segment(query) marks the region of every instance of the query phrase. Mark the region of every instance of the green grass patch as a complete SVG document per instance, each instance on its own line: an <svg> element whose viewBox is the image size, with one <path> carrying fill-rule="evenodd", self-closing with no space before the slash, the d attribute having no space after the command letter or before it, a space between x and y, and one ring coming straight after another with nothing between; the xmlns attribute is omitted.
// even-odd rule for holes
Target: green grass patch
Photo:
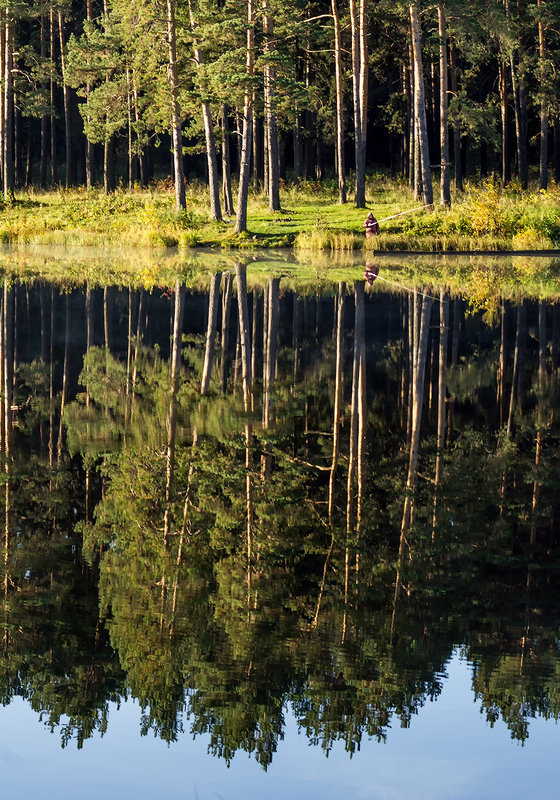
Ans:
<svg viewBox="0 0 560 800"><path fill-rule="evenodd" d="M248 232L238 235L234 233L234 218L214 223L209 216L209 202L206 187L196 184L188 185L186 212L175 213L173 191L167 185L129 192L120 189L109 196L98 190L61 190L46 192L32 190L17 195L14 202L0 204L0 242L5 243L108 247L125 246L155 250L206 247L243 250L293 248L299 252L408 251L544 250L560 248L560 189L554 185L549 191L521 191L515 183L504 189L493 181L467 186L465 192L454 196L451 210L437 207L432 211L410 211L418 206L406 184L377 175L367 182L367 209L358 209L350 202L344 205L338 204L336 187L331 183L302 182L299 186L284 186L281 196L282 210L271 212L265 195L253 192L248 201ZM363 220L370 209L381 222L381 236L364 239Z"/></svg>

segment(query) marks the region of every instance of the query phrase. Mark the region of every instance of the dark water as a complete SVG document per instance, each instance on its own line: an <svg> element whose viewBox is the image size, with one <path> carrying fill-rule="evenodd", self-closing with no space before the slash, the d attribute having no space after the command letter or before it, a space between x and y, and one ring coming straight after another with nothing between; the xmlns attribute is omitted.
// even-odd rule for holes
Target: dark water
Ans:
<svg viewBox="0 0 560 800"><path fill-rule="evenodd" d="M494 303L490 311L474 311L465 299L433 288L420 294L357 281L306 294L286 289L281 278L248 282L242 270L207 279L208 293L183 287L138 292L122 288L65 290L42 282L6 286L2 300L2 565L0 758L7 790L20 796L23 774L31 797L252 797L483 798L557 797L560 693L559 629L560 479L558 402L560 351L560 307L528 298Z"/></svg>

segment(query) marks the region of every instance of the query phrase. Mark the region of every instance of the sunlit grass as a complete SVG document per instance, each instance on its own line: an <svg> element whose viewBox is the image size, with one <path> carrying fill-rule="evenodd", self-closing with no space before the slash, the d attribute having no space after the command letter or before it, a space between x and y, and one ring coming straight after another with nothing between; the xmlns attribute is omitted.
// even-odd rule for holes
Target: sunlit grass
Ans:
<svg viewBox="0 0 560 800"><path fill-rule="evenodd" d="M454 195L452 209L420 210L407 184L378 175L367 182L366 209L357 209L351 201L340 206L335 183L302 182L299 186L284 186L281 193L281 211L269 211L267 198L260 192L250 194L248 209L248 231L240 235L234 233L234 218L215 223L210 219L207 187L194 183L187 186L187 211L176 214L174 194L167 183L129 192L122 188L107 196L100 190L61 190L46 192L31 190L18 194L14 203L3 204L0 213L0 242L11 243L86 246L124 246L160 250L171 247L185 250L196 247L237 248L245 249L294 247L301 251L418 251L429 252L456 251L545 250L560 247L560 189L554 185L548 192L522 191L514 184L504 189L492 181L466 187L465 193ZM370 209L381 223L381 236L365 239L362 222Z"/></svg>

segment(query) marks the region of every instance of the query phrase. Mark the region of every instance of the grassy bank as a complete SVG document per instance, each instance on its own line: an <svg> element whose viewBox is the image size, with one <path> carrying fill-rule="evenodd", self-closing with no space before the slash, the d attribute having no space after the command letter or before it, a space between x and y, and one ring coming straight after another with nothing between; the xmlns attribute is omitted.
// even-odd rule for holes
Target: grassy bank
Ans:
<svg viewBox="0 0 560 800"><path fill-rule="evenodd" d="M418 206L407 186L378 176L367 183L367 207L378 219L393 218L381 223L381 235L365 241L362 225L365 215L364 209L357 209L350 203L339 206L334 186L309 182L282 190L282 212L269 212L266 197L254 193L249 201L247 234L236 236L233 231L234 219L216 223L209 219L207 193L203 188L190 184L187 194L187 210L178 216L174 209L174 192L167 184L156 185L148 190L118 191L108 196L99 191L60 190L48 192L27 191L17 194L14 202L0 206L0 241L4 243L97 246L130 246L157 249L169 247L272 248L293 247L300 251L388 251L543 250L560 248L560 188L556 186L546 192L522 191L514 184L504 190L491 182L469 187L454 198L453 208L400 214Z"/></svg>

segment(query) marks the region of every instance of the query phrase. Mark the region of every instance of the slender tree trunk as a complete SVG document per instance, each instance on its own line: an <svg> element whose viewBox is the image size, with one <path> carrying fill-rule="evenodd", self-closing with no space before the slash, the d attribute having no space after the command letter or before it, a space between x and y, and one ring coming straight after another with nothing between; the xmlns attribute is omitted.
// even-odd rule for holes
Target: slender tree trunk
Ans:
<svg viewBox="0 0 560 800"><path fill-rule="evenodd" d="M443 6L439 5L438 10L438 17L440 57L440 142L441 164L440 197L440 204L446 207L451 205L450 184L449 135L448 120L448 77L446 21Z"/></svg>
<svg viewBox="0 0 560 800"><path fill-rule="evenodd" d="M233 204L231 182L230 149L228 122L226 105L222 104L221 111L221 141L222 163L222 186L224 213L229 216L233 215L234 211Z"/></svg>
<svg viewBox="0 0 560 800"><path fill-rule="evenodd" d="M331 4L334 24L335 75L336 89L336 161L339 203L342 204L346 203L346 191L344 145L344 117L342 47L342 40L340 20L338 5L338 0L331 0Z"/></svg>
<svg viewBox="0 0 560 800"><path fill-rule="evenodd" d="M65 133L66 167L66 174L65 185L67 189L72 185L73 173L73 148L70 101L70 88L67 86L65 77L66 71L66 48L64 30L64 20L62 12L58 11L58 21L60 48L61 66L63 86L63 94Z"/></svg>
<svg viewBox="0 0 560 800"><path fill-rule="evenodd" d="M461 132L459 123L457 121L453 127L454 162L455 182L455 188L459 191L463 191L463 176L461 152ZM456 55L456 47L452 40L450 46L450 62L451 90L454 97L456 97L458 92L457 68Z"/></svg>
<svg viewBox="0 0 560 800"><path fill-rule="evenodd" d="M175 0L167 0L167 31L168 53L168 79L171 97L171 115L175 193L176 211L178 212L186 208L186 202L182 142L181 110L179 102L179 85L177 65L175 14Z"/></svg>
<svg viewBox="0 0 560 800"><path fill-rule="evenodd" d="M51 168L51 184L55 187L58 183L58 169L57 146L56 123L55 100L55 83L54 76L55 72L56 50L56 27L54 5L51 5L50 14L50 67L51 71L50 84L50 103L51 107L50 118L50 124Z"/></svg>
<svg viewBox="0 0 560 800"><path fill-rule="evenodd" d="M224 280L224 284L222 300L222 320L221 343L221 391L223 395L226 391L229 359L229 332L231 308L232 282L232 276L230 272L223 273Z"/></svg>
<svg viewBox="0 0 560 800"><path fill-rule="evenodd" d="M433 206L433 200L432 177L429 156L427 126L425 104L424 78L423 73L420 28L418 10L415 3L411 3L409 7L412 33L413 56L414 61L415 95L415 116L419 140L420 158L422 177L422 183L423 201L426 206Z"/></svg>
<svg viewBox="0 0 560 800"><path fill-rule="evenodd" d="M508 110L507 83L507 71L505 59L500 58L498 66L499 72L498 76L500 103L501 133L501 168L502 182L505 186L511 179L511 175L509 159L508 124L509 115Z"/></svg>
<svg viewBox="0 0 560 800"><path fill-rule="evenodd" d="M270 211L277 211L281 209L280 200L279 177L279 153L275 101L276 70L270 58L273 49L272 44L274 36L274 23L268 0L262 0L264 43L264 53L266 61L264 67L264 93L265 115L265 133L268 155L268 170L265 176L265 181L267 185Z"/></svg>
<svg viewBox="0 0 560 800"><path fill-rule="evenodd" d="M540 147L539 170L539 185L540 189L546 190L548 181L548 108L546 88L546 49L545 28L542 19L539 19L538 24L539 48L539 71L541 92L540 107ZM543 0L538 0L537 4L539 11L543 9Z"/></svg>
<svg viewBox="0 0 560 800"><path fill-rule="evenodd" d="M5 56L4 79L4 162L3 172L4 180L4 199L13 199L15 184L14 155L14 97L13 74L13 36L11 10L8 5L5 14Z"/></svg>
<svg viewBox="0 0 560 800"><path fill-rule="evenodd" d="M243 119L243 131L240 164L240 171L235 232L238 234L247 231L247 209L250 172L250 160L253 125L253 107L251 86L248 85L245 92L245 97ZM252 79L254 71L254 54L253 50L254 40L253 17L253 0L247 0L247 28L246 51L246 71L248 82Z"/></svg>
<svg viewBox="0 0 560 800"><path fill-rule="evenodd" d="M365 207L365 183L368 92L368 53L367 40L368 20L366 0L350 0L349 8L350 12L352 52L352 70L353 92L355 162L355 201L356 207L361 208Z"/></svg>

